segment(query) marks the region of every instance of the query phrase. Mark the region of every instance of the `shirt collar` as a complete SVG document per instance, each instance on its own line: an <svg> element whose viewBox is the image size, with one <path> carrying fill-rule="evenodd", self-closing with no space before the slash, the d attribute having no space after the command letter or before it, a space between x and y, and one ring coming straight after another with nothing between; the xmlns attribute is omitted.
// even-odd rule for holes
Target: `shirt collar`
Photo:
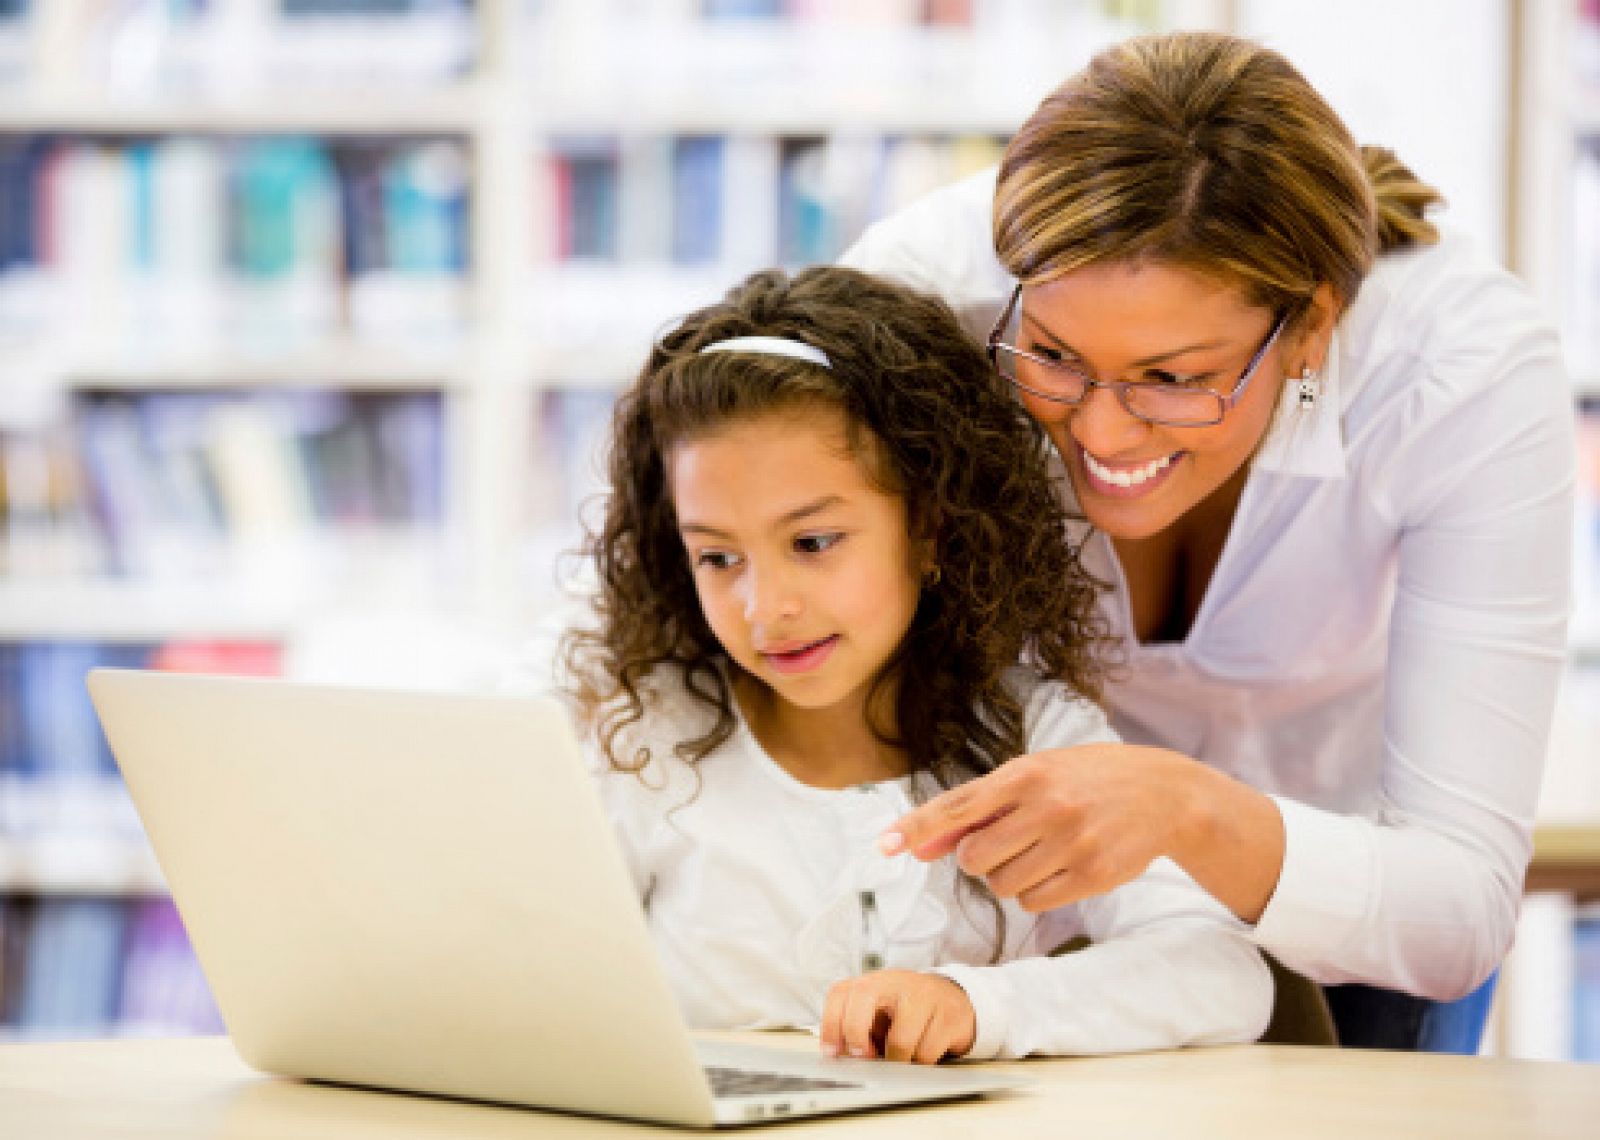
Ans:
<svg viewBox="0 0 1600 1140"><path fill-rule="evenodd" d="M1336 329L1330 340L1321 376L1321 387L1313 406L1308 409L1301 406L1295 377L1285 379L1273 420L1253 461L1253 468L1276 473L1324 478L1341 478L1347 471L1342 419L1341 372L1340 364L1342 357L1339 334Z"/></svg>

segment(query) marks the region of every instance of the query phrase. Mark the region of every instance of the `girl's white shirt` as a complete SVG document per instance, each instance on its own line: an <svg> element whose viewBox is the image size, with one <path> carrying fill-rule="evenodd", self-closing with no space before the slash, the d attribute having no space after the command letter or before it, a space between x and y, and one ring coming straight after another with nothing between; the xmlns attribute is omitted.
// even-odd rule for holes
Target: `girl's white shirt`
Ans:
<svg viewBox="0 0 1600 1140"><path fill-rule="evenodd" d="M1445 1000L1469 992L1499 964L1513 937L1555 693L1565 663L1575 462L1571 393L1554 333L1525 288L1449 231L1438 244L1382 256L1337 326L1316 407L1306 412L1288 391L1255 459L1225 547L1187 641L1140 645L1132 631L1124 579L1107 537L1086 533L1085 561L1114 587L1104 603L1129 662L1106 690L1112 725L1128 741L1166 746L1200 759L1274 796L1286 826L1287 848L1278 887L1253 932L1256 942L1290 967L1324 983L1360 981ZM994 257L989 241L993 169L938 192L871 228L842 260L944 296L974 335L985 336L1014 284Z"/></svg>
<svg viewBox="0 0 1600 1140"><path fill-rule="evenodd" d="M1267 1025L1272 1005L1271 977L1246 928L1171 862L1162 859L1136 880L1109 894L1037 916L1005 901L1001 964L989 965L997 940L993 907L970 886L959 892L952 858L925 864L906 856L886 858L875 847L880 831L912 806L911 778L839 790L813 788L794 779L763 750L741 717L727 742L693 765L674 756L674 742L702 734L713 718L675 683L656 677L646 718L622 737L621 756L646 746L650 759L639 774L616 771L590 743L588 758L641 899L666 974L690 1024L699 1029L816 1028L832 983L863 973L872 954L886 967L943 973L967 990L978 1019L972 1058L1104 1053L1256 1040ZM1029 750L1114 739L1100 710L1054 684L1032 684L1020 668L1012 676L1024 696ZM1079 934L1094 945L1056 958L1044 955Z"/></svg>

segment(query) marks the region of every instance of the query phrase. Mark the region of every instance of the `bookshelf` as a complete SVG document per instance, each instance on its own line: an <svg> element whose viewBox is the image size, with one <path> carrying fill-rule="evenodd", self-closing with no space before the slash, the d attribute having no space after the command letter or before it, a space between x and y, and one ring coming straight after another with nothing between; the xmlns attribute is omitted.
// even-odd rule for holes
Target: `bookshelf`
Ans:
<svg viewBox="0 0 1600 1140"><path fill-rule="evenodd" d="M1512 46L1507 242L1510 264L1538 294L1561 329L1574 386L1580 468L1575 533L1575 598L1569 670L1560 695L1525 900L1515 946L1504 967L1488 1046L1509 1055L1543 1059L1600 1059L1600 814L1600 496L1600 190L1600 5L1591 0L1511 0L1509 8Z"/></svg>
<svg viewBox="0 0 1600 1140"><path fill-rule="evenodd" d="M1600 177L1600 10L1592 0L1525 1L1517 5L1520 50L1515 111L1518 146L1515 185L1515 265L1546 301L1549 311L1562 325L1575 384L1582 395L1600 395L1600 322L1594 302L1600 283Z"/></svg>
<svg viewBox="0 0 1600 1140"><path fill-rule="evenodd" d="M1587 730L1570 741L1569 770L1593 769L1600 747L1597 719L1600 715L1600 4L1592 0L1524 0L1514 5L1517 52L1513 104L1515 148L1511 192L1512 265L1537 291L1561 329L1575 388L1580 466L1575 541L1575 608L1572 626L1572 665L1566 714L1587 719ZM1600 778L1590 778L1584 790L1546 798L1581 801L1564 806L1539 859L1554 861L1563 874L1600 878L1600 851L1585 824L1600 821Z"/></svg>
<svg viewBox="0 0 1600 1140"><path fill-rule="evenodd" d="M501 188L525 142L507 127L479 36L513 4L369 4L363 21L302 0L222 0L108 6L77 0L0 4L0 202L26 229L0 226L0 342L13 366L0 395L0 977L0 1036L211 1032L220 1026L155 862L82 698L82 670L105 662L245 673L290 672L307 622L357 606L475 618L492 610L485 565L508 531L489 485L513 470L496 431L521 378L495 336L496 298L507 293L512 195Z"/></svg>

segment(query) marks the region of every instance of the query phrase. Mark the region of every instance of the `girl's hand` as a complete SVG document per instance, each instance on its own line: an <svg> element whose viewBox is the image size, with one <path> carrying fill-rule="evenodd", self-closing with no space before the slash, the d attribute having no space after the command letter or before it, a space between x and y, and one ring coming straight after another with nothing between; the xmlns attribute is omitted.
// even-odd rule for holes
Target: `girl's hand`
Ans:
<svg viewBox="0 0 1600 1140"><path fill-rule="evenodd" d="M943 793L900 819L880 838L880 849L891 855L904 850L925 862L955 851L961 869L984 880L997 897L1015 897L1028 911L1041 912L1108 891L1138 876L1160 855L1176 855L1187 838L1204 766L1169 750L1121 744L1091 744L1030 754L1013 759L987 775Z"/></svg>
<svg viewBox="0 0 1600 1140"><path fill-rule="evenodd" d="M976 1016L970 1000L958 984L940 975L901 970L881 970L838 982L829 990L819 1030L823 1052L830 1054L934 1064L946 1057L959 1057L972 1048L976 1033Z"/></svg>

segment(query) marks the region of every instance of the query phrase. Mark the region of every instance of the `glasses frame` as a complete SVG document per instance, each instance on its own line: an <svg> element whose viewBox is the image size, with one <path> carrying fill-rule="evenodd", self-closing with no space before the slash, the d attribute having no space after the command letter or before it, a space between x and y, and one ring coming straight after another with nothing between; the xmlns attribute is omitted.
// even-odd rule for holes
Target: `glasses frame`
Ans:
<svg viewBox="0 0 1600 1140"><path fill-rule="evenodd" d="M1013 386L1038 398L1058 404L1075 407L1082 404L1095 387L1113 390L1121 407L1130 415L1144 422L1173 427L1204 427L1219 424L1242 397L1287 321L1287 313L1277 316L1265 339L1252 356L1232 390L1225 394L1208 388L1202 391L1216 400L1217 414L1209 420L1179 420L1161 419L1136 411L1130 404L1129 389L1163 388L1167 386L1139 381L1102 381L1059 361L1051 361L1000 339L1018 305L1023 284L1017 283L1009 301L989 334L986 349L991 365L1000 376ZM1021 357L1045 368L1060 369L1082 377L1085 383L1084 392L1075 399L1039 391L1004 373L999 364L999 356L1002 352L1015 357Z"/></svg>

